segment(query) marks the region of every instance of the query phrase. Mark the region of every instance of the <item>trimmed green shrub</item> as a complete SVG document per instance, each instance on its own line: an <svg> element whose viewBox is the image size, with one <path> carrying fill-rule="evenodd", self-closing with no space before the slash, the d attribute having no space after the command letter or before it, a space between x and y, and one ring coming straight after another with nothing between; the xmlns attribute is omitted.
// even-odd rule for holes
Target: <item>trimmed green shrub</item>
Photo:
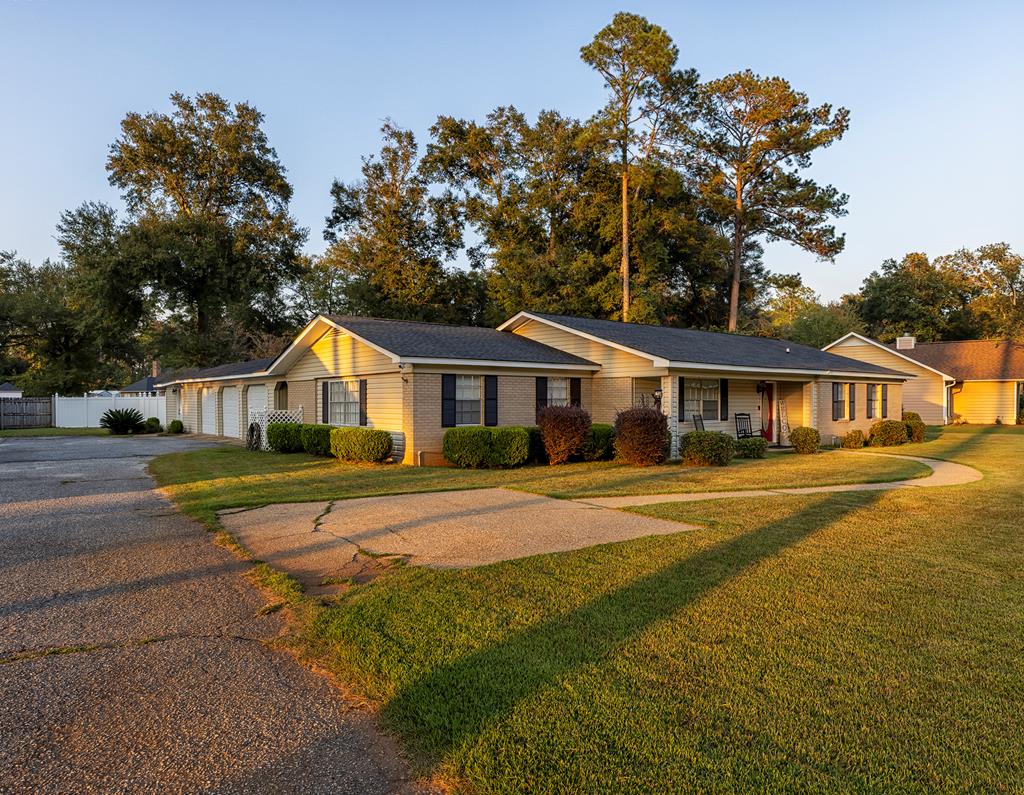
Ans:
<svg viewBox="0 0 1024 795"><path fill-rule="evenodd" d="M752 437L750 438L739 439L735 441L736 457L750 459L765 459L769 444L768 440L762 437Z"/></svg>
<svg viewBox="0 0 1024 795"><path fill-rule="evenodd" d="M538 411L538 422L549 464L554 465L567 463L572 456L580 454L587 439L592 424L589 412L578 406L547 406Z"/></svg>
<svg viewBox="0 0 1024 795"><path fill-rule="evenodd" d="M614 449L616 458L636 466L648 466L658 464L665 460L668 435L667 417L659 410L652 407L637 406L619 411L616 415L614 427Z"/></svg>
<svg viewBox="0 0 1024 795"><path fill-rule="evenodd" d="M267 443L272 450L281 453L291 453L304 451L301 433L303 424L297 423L270 423L266 430Z"/></svg>
<svg viewBox="0 0 1024 795"><path fill-rule="evenodd" d="M159 433L163 432L163 427L157 417L148 417L145 422L145 433Z"/></svg>
<svg viewBox="0 0 1024 795"><path fill-rule="evenodd" d="M479 468L488 466L491 458L491 437L490 428L479 426L449 428L443 438L442 451L446 460L456 466L466 468Z"/></svg>
<svg viewBox="0 0 1024 795"><path fill-rule="evenodd" d="M506 468L520 466L528 461L530 453L530 435L526 428L515 426L489 428L490 434L490 448L489 465L493 467Z"/></svg>
<svg viewBox="0 0 1024 795"><path fill-rule="evenodd" d="M330 430L330 453L336 457L346 461L379 463L388 459L392 451L392 437L388 431L361 427L337 427Z"/></svg>
<svg viewBox="0 0 1024 795"><path fill-rule="evenodd" d="M182 421L177 419L173 419L168 425L167 429L169 433L174 434L179 434L184 432L184 426Z"/></svg>
<svg viewBox="0 0 1024 795"><path fill-rule="evenodd" d="M895 420L883 420L872 424L870 431L870 439L869 444L874 447L885 447L902 445L908 441L908 435L907 426L904 422Z"/></svg>
<svg viewBox="0 0 1024 795"><path fill-rule="evenodd" d="M790 443L797 454L813 454L818 452L820 448L820 434L818 430L813 428L800 426L792 429L789 435Z"/></svg>
<svg viewBox="0 0 1024 795"><path fill-rule="evenodd" d="M731 435L716 431L694 431L683 435L680 439L680 455L683 463L696 466L727 466L734 455L736 441Z"/></svg>
<svg viewBox="0 0 1024 795"><path fill-rule="evenodd" d="M325 456L331 456L331 441L330 434L333 426L323 424L302 424L300 432L300 437L304 451L312 455Z"/></svg>
<svg viewBox="0 0 1024 795"><path fill-rule="evenodd" d="M864 447L866 441L864 433L858 429L854 429L847 433L842 439L841 446L846 449L860 449Z"/></svg>
<svg viewBox="0 0 1024 795"><path fill-rule="evenodd" d="M111 434L120 435L141 433L145 431L145 424L141 412L133 408L124 408L122 409L110 409L103 414L100 421L100 427L108 429Z"/></svg>
<svg viewBox="0 0 1024 795"><path fill-rule="evenodd" d="M910 411L904 411L902 414L902 421L907 423L914 422L923 422L922 418L919 413Z"/></svg>
<svg viewBox="0 0 1024 795"><path fill-rule="evenodd" d="M582 450L583 460L588 461L610 460L614 454L614 438L615 432L613 424L594 423L591 427Z"/></svg>
<svg viewBox="0 0 1024 795"><path fill-rule="evenodd" d="M923 442L925 439L926 426L924 422L920 420L905 421L909 441L917 443Z"/></svg>

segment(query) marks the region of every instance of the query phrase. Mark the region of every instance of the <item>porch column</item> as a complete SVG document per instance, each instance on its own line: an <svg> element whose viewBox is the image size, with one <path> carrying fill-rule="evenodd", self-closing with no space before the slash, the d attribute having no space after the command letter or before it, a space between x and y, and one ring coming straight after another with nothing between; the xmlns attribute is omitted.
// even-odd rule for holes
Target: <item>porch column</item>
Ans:
<svg viewBox="0 0 1024 795"><path fill-rule="evenodd" d="M679 414L682 397L679 393L677 376L668 375L661 377L662 403L662 411L667 415L670 440L669 460L678 460L680 456L679 449Z"/></svg>
<svg viewBox="0 0 1024 795"><path fill-rule="evenodd" d="M817 381L811 381L804 385L804 424L808 427L817 428L818 424L818 407L819 393L821 386L821 382Z"/></svg>

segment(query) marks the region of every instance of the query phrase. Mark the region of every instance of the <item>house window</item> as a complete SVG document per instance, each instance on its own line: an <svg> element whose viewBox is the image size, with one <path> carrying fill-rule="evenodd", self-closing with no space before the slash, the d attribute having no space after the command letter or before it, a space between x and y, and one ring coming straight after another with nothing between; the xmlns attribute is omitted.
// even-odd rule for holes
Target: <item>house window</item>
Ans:
<svg viewBox="0 0 1024 795"><path fill-rule="evenodd" d="M845 394L845 385L841 383L832 383L832 417L833 421L838 421L844 419L846 415Z"/></svg>
<svg viewBox="0 0 1024 795"><path fill-rule="evenodd" d="M329 383L329 410L328 414L330 425L358 426L360 422L359 383L356 379L351 381L335 381Z"/></svg>
<svg viewBox="0 0 1024 795"><path fill-rule="evenodd" d="M692 379L686 378L685 383L684 410L684 421L692 420L693 415L699 415L706 420L719 420L720 381L716 379Z"/></svg>
<svg viewBox="0 0 1024 795"><path fill-rule="evenodd" d="M866 399L866 417L870 419L874 418L876 414L877 396L877 385L873 384L868 384L866 390L867 390Z"/></svg>
<svg viewBox="0 0 1024 795"><path fill-rule="evenodd" d="M479 376L463 375L457 375L456 380L455 411L455 425L479 425L481 414L481 380Z"/></svg>
<svg viewBox="0 0 1024 795"><path fill-rule="evenodd" d="M570 403L570 395L569 378L555 377L547 377L547 406L568 406Z"/></svg>

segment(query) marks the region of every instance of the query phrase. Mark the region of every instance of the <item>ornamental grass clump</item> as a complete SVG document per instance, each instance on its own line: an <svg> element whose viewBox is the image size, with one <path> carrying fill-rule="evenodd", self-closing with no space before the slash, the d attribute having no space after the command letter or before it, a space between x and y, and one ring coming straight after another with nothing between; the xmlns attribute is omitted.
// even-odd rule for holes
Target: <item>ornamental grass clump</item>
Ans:
<svg viewBox="0 0 1024 795"><path fill-rule="evenodd" d="M908 441L908 431L907 426L904 422L895 420L882 420L871 425L869 445L873 447L886 447L902 445Z"/></svg>
<svg viewBox="0 0 1024 795"><path fill-rule="evenodd" d="M135 434L145 432L145 424L142 413L132 407L122 409L110 409L103 414L100 421L100 427L108 429L111 434L118 435Z"/></svg>
<svg viewBox="0 0 1024 795"><path fill-rule="evenodd" d="M813 454L819 452L820 446L820 434L818 429L803 426L792 429L789 436L790 442L795 452L799 454Z"/></svg>
<svg viewBox="0 0 1024 795"><path fill-rule="evenodd" d="M549 464L554 465L567 463L573 456L581 454L592 425L590 414L579 406L547 406L538 411L538 424Z"/></svg>
<svg viewBox="0 0 1024 795"><path fill-rule="evenodd" d="M668 435L667 417L659 410L652 407L636 406L618 412L615 417L614 430L614 448L616 458L636 466L649 466L659 464L665 460Z"/></svg>
<svg viewBox="0 0 1024 795"><path fill-rule="evenodd" d="M735 449L735 439L730 435L722 432L712 431L693 431L682 436L680 440L680 455L683 463L694 466L727 466L734 455Z"/></svg>

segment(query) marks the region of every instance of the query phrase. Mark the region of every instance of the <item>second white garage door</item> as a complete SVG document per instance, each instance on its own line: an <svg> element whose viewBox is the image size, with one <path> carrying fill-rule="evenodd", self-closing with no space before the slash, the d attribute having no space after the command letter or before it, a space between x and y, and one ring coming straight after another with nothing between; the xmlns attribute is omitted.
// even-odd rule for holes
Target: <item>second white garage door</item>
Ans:
<svg viewBox="0 0 1024 795"><path fill-rule="evenodd" d="M241 437L242 433L239 420L239 395L237 387L226 387L221 391L222 413L222 419L223 435L237 438Z"/></svg>
<svg viewBox="0 0 1024 795"><path fill-rule="evenodd" d="M217 434L216 419L216 402L217 394L215 390L207 388L203 390L201 411L202 413L201 432L204 434Z"/></svg>

